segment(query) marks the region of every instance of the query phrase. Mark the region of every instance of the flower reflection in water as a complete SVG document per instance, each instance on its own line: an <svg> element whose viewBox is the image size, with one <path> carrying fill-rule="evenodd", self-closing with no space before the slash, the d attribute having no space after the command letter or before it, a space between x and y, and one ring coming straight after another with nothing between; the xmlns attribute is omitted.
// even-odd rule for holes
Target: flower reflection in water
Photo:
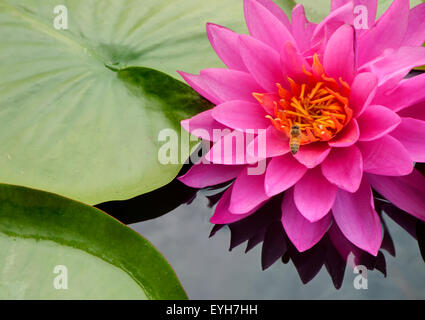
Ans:
<svg viewBox="0 0 425 320"><path fill-rule="evenodd" d="M298 272L302 283L306 284L312 280L324 266L327 271L334 285L338 290L342 285L346 268L352 268L356 265L363 265L369 270L377 270L387 276L387 266L384 251L395 258L396 254L394 243L385 220L389 218L401 227L417 241L425 262L425 223L399 209L375 192L374 199L376 211L380 214L383 228L383 239L381 247L376 257L352 245L341 233L336 224L333 224L323 238L312 248L302 253L297 250L289 240L282 226L281 219L281 209L282 195L278 195L252 215L240 221L226 225L214 225L210 234L211 238L221 229L228 228L231 234L230 241L230 250L242 245L246 246L246 254L257 246L262 246L261 263L264 270L276 263L288 264L291 260ZM169 185L147 194L126 201L115 201L99 204L97 207L127 224L154 219L161 216L183 204L190 204L199 192L204 193L208 199L209 207L214 208L227 189L232 187L229 183L203 189L195 189L187 187L177 180L173 180ZM425 168L422 164L417 164L416 168L423 173ZM182 171L187 171L188 165ZM157 232L161 232L160 228Z"/></svg>

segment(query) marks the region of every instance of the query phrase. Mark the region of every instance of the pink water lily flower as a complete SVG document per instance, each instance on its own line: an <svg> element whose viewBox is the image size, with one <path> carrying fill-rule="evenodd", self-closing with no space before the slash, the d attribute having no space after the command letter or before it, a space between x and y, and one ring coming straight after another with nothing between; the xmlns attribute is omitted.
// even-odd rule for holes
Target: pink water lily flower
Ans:
<svg viewBox="0 0 425 320"><path fill-rule="evenodd" d="M205 158L213 163L200 162L179 180L197 189L236 179L222 197L210 222L216 224L227 224L246 218L273 197L284 192L281 221L290 240L300 252L310 249L327 233L340 232L355 246L376 256L382 241L381 221L373 205L372 188L401 209L420 219L425 221L425 178L414 169L414 162L425 162L425 74L405 79L413 67L425 65L425 3L410 10L409 0L396 0L380 18L376 20L377 0L332 0L330 14L319 24L309 22L301 5L294 7L291 22L282 10L270 0L244 0L245 16L250 35L240 35L222 26L207 23L207 33L212 46L227 68L202 70L199 76L180 72L186 83L216 106L181 123L188 132L215 143ZM249 146L242 150L244 157L235 162L229 162L235 155L223 153L221 157L212 157L214 151L228 152L223 146L232 134L217 138L212 135L213 129L225 129L244 134L250 129L266 129L266 155L267 167L264 174L256 175L249 174L253 155ZM368 28L356 29L356 9L360 5L367 9Z"/></svg>

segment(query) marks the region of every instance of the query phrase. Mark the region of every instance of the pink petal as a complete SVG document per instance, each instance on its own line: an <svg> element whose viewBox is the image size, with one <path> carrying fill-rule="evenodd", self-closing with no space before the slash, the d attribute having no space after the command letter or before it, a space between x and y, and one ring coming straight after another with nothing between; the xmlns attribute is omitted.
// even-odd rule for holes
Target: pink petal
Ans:
<svg viewBox="0 0 425 320"><path fill-rule="evenodd" d="M342 78L345 82L351 83L354 76L355 70L354 43L354 28L349 25L343 25L332 34L327 44L324 55L324 67L328 76L337 79Z"/></svg>
<svg viewBox="0 0 425 320"><path fill-rule="evenodd" d="M238 39L238 34L224 27L211 23L207 23L207 34L210 42L212 46L221 60L231 69L233 69L246 72L248 70L244 64L239 52Z"/></svg>
<svg viewBox="0 0 425 320"><path fill-rule="evenodd" d="M422 45L425 41L425 4L422 3L410 10L409 19L408 25L405 37L402 43L403 46L418 46Z"/></svg>
<svg viewBox="0 0 425 320"><path fill-rule="evenodd" d="M279 54L269 46L254 38L246 35L239 35L239 45L241 54L244 62L251 74L259 84L269 92L276 92L277 90L276 83L283 83L283 75L281 67ZM255 92L262 92L260 91L252 91Z"/></svg>
<svg viewBox="0 0 425 320"><path fill-rule="evenodd" d="M177 71L188 84L197 92L206 99L213 103L214 104L218 104L222 102L214 93L209 87L205 81L201 76L187 73L181 71Z"/></svg>
<svg viewBox="0 0 425 320"><path fill-rule="evenodd" d="M364 166L364 171L369 173L381 175L396 176L407 175L411 173L413 169L413 162L411 159L409 154L402 144L396 139L388 135L379 139L368 142L359 142L357 146L358 146L362 153Z"/></svg>
<svg viewBox="0 0 425 320"><path fill-rule="evenodd" d="M205 160L209 161L216 164L235 165L240 165L244 164L255 163L256 160L246 153L247 147L250 143L254 140L249 138L251 137L240 131L235 130L219 138L217 142L213 145L209 152L205 156Z"/></svg>
<svg viewBox="0 0 425 320"><path fill-rule="evenodd" d="M267 129L266 134L265 145L262 145L261 141L259 137L255 138L248 147L248 152L252 157L259 156L264 155L265 158L275 157L287 154L290 150L289 145L289 139L284 133L280 132L271 125ZM253 151L257 148L262 148L263 149L256 155L249 151L251 150Z"/></svg>
<svg viewBox="0 0 425 320"><path fill-rule="evenodd" d="M264 185L265 174L261 175L249 175L248 168L241 171L233 185L233 189L230 201L229 211L235 214L244 214L258 207L270 198L265 194Z"/></svg>
<svg viewBox="0 0 425 320"><path fill-rule="evenodd" d="M228 209L230 202L230 198L232 191L232 185L225 192L218 203L213 216L211 217L210 222L214 224L227 224L242 220L252 214L255 210L242 215L243 214L232 214Z"/></svg>
<svg viewBox="0 0 425 320"><path fill-rule="evenodd" d="M188 186L195 188L203 188L220 184L231 180L235 178L240 173L243 168L242 166L221 165L209 164L204 164L201 162L191 167L189 171L184 175L177 179Z"/></svg>
<svg viewBox="0 0 425 320"><path fill-rule="evenodd" d="M314 168L316 169L309 170L299 182L294 186L294 201L298 209L305 218L311 222L315 222L320 220L327 214L328 214L334 202L337 189L337 187L330 183L322 174L319 168Z"/></svg>
<svg viewBox="0 0 425 320"><path fill-rule="evenodd" d="M286 41L290 41L295 44L295 41L290 31L279 19L256 0L244 0L245 17L247 25L251 35L257 39L269 45L276 50L280 52L282 46Z"/></svg>
<svg viewBox="0 0 425 320"><path fill-rule="evenodd" d="M268 163L265 179L265 190L267 195L271 197L280 193L288 189L297 183L304 175L307 171L306 167L298 162L292 155L287 154L287 155L272 158L269 164Z"/></svg>
<svg viewBox="0 0 425 320"><path fill-rule="evenodd" d="M313 223L304 218L304 216L300 213L295 205L293 198L293 189L289 189L285 194L282 204L282 224L289 238L299 252L303 252L311 248L320 241L328 229L331 223L331 217L330 213L320 220Z"/></svg>
<svg viewBox="0 0 425 320"><path fill-rule="evenodd" d="M398 177L391 177L372 175L368 175L368 179L375 190L389 201L399 208L407 212L417 218L425 221L425 177L415 169L410 175Z"/></svg>
<svg viewBox="0 0 425 320"><path fill-rule="evenodd" d="M372 192L369 184L366 178L364 178L359 189L356 193L350 193L340 189L337 194L334 205L332 209L334 218L338 226L346 238L358 247L376 256L380 248L382 241L382 232L380 220L378 215L371 205Z"/></svg>
<svg viewBox="0 0 425 320"><path fill-rule="evenodd" d="M394 0L388 10L379 18L374 27L365 32L358 42L358 61L360 66L382 54L386 49L398 49L403 41L407 28L409 16L409 0Z"/></svg>
<svg viewBox="0 0 425 320"><path fill-rule="evenodd" d="M353 9L353 4L351 1L331 12L328 16L324 18L314 30L313 39L314 40L322 39L325 35L330 35L334 33L338 28L345 24L352 25L354 20Z"/></svg>
<svg viewBox="0 0 425 320"><path fill-rule="evenodd" d="M276 17L289 29L290 27L290 22L284 11L276 4L271 0L255 0L259 3L266 8Z"/></svg>
<svg viewBox="0 0 425 320"><path fill-rule="evenodd" d="M375 140L382 137L392 131L400 124L401 120L399 116L395 113L386 107L378 105L373 105L368 107L365 111L357 120L359 125L360 133L359 141L368 141Z"/></svg>
<svg viewBox="0 0 425 320"><path fill-rule="evenodd" d="M245 101L237 100L226 102L215 107L212 112L214 119L223 124L231 128L243 131L253 129L266 129L270 124L270 120L265 118L266 114L265 110L257 103L253 103Z"/></svg>
<svg viewBox="0 0 425 320"><path fill-rule="evenodd" d="M207 141L216 141L221 137L214 136L214 130L225 130L227 127L213 119L212 114L212 109L200 113L189 119L182 120L181 125L185 130L189 132L193 135Z"/></svg>
<svg viewBox="0 0 425 320"><path fill-rule="evenodd" d="M306 75L303 70L303 65L308 71L310 68L308 64L302 55L298 51L295 47L291 42L287 42L283 45L280 57L283 70L285 70L288 76L298 83L307 83L308 79Z"/></svg>
<svg viewBox="0 0 425 320"><path fill-rule="evenodd" d="M375 103L383 105L391 109L396 112L420 102L422 102L425 98L425 92L423 89L425 86L425 73L402 81L394 90L387 92L378 92L374 100Z"/></svg>
<svg viewBox="0 0 425 320"><path fill-rule="evenodd" d="M249 73L227 69L205 69L200 72L202 78L208 86L220 100L222 102L233 100L242 100L256 102L255 98L252 95L253 92L260 92L263 90L259 84L255 81Z"/></svg>
<svg viewBox="0 0 425 320"><path fill-rule="evenodd" d="M403 117L407 117L417 119L424 121L425 121L425 101L420 103L419 103L412 106L404 109L399 112L398 114Z"/></svg>
<svg viewBox="0 0 425 320"><path fill-rule="evenodd" d="M356 117L360 116L362 113L369 105L375 96L377 90L378 80L375 74L365 72L367 73L361 73L356 76L352 84L351 88L351 92L349 101L349 105L353 112L353 116Z"/></svg>
<svg viewBox="0 0 425 320"><path fill-rule="evenodd" d="M323 175L332 183L340 188L350 192L356 192L360 185L363 174L363 162L360 150L355 145L348 148L334 148L324 162L322 163L321 167Z"/></svg>
<svg viewBox="0 0 425 320"><path fill-rule="evenodd" d="M334 147L348 147L353 145L358 141L360 134L360 132L358 124L356 120L352 119L334 138L329 141L329 146Z"/></svg>
<svg viewBox="0 0 425 320"><path fill-rule="evenodd" d="M313 168L323 162L328 155L331 149L327 143L323 142L317 142L301 146L298 152L294 156L297 160L308 168Z"/></svg>
<svg viewBox="0 0 425 320"><path fill-rule="evenodd" d="M410 156L413 162L425 162L425 144L424 140L425 136L425 121L409 118L402 118L401 124L391 133L391 137L392 136L401 142L406 149Z"/></svg>
<svg viewBox="0 0 425 320"><path fill-rule="evenodd" d="M372 28L375 22L377 11L378 1L376 0L354 0L353 3L354 3L354 7L361 6L365 6L367 10L368 16L368 28ZM333 11L344 5L351 0L332 0L331 3L331 11Z"/></svg>
<svg viewBox="0 0 425 320"><path fill-rule="evenodd" d="M425 48L421 47L402 47L394 53L386 55L377 61L367 65L361 70L367 70L377 75L379 80L379 92L384 92L397 86L400 81L409 73L412 68L424 65L425 63Z"/></svg>
<svg viewBox="0 0 425 320"><path fill-rule="evenodd" d="M302 52L308 49L310 45L311 38L315 28L314 24L309 22L306 17L304 8L301 4L297 4L292 11L292 20L291 18L292 26L292 33L294 37L297 42L299 48Z"/></svg>

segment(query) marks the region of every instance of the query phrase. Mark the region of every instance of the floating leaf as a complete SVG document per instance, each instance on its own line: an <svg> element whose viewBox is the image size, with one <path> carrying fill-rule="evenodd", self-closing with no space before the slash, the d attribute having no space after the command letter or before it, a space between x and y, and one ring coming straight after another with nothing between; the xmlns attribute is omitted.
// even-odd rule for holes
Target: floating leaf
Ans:
<svg viewBox="0 0 425 320"><path fill-rule="evenodd" d="M0 299L185 299L186 295L175 274L162 255L146 240L132 230L98 209L52 194L22 187L0 184Z"/></svg>

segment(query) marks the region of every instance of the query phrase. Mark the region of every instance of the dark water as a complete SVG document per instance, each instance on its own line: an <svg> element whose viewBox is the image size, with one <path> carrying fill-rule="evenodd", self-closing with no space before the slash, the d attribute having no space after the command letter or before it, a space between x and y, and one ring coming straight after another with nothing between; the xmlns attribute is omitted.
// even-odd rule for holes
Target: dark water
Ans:
<svg viewBox="0 0 425 320"><path fill-rule="evenodd" d="M201 190L190 205L182 205L164 216L148 221L131 224L132 228L151 241L165 256L173 267L191 299L425 299L425 265L420 253L417 241L396 223L386 216L384 218L387 223L395 245L396 253L395 258L385 252L387 264L387 278L377 270L368 272L368 289L357 290L352 283L357 275L347 266L342 289L336 290L324 267L310 283L303 285L292 261L285 265L279 261L264 272L261 268L261 244L245 255L245 244L238 247L229 252L230 231L227 227L219 231L213 238L208 238L212 227L208 221L213 212L208 206L208 200Z"/></svg>

